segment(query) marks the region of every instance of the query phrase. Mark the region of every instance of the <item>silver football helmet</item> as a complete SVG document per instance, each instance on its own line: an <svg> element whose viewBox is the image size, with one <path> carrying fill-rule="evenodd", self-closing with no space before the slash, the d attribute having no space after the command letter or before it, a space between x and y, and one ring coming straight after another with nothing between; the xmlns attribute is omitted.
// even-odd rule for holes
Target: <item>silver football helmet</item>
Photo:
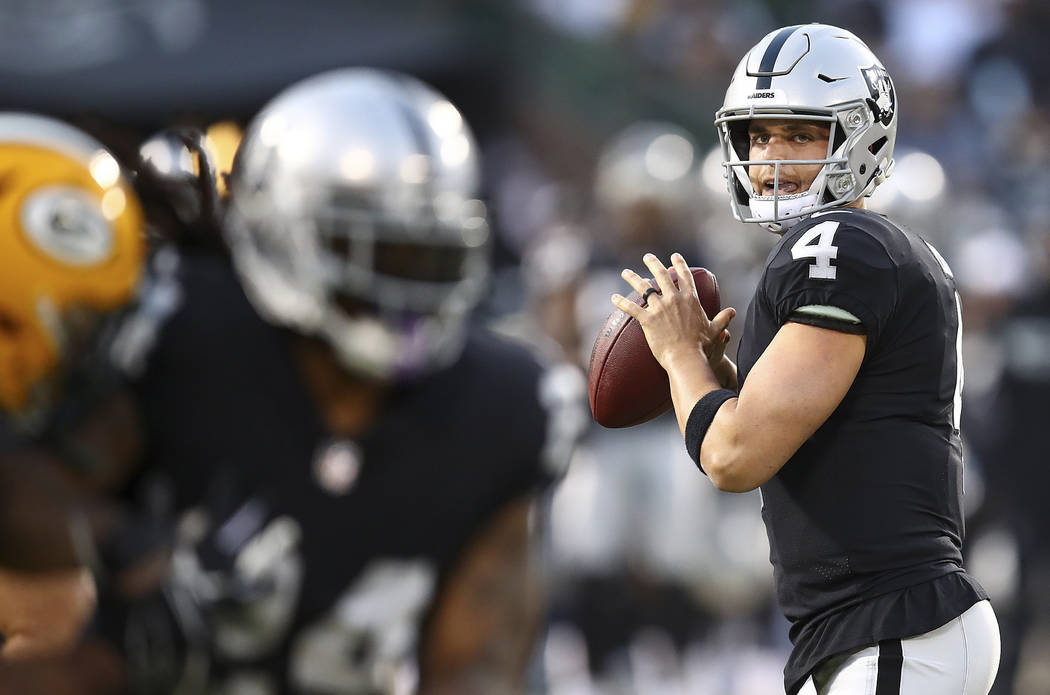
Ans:
<svg viewBox="0 0 1050 695"><path fill-rule="evenodd" d="M648 200L667 209L677 211L691 211L695 202L695 176L698 149L693 137L685 130L671 123L652 121L639 121L618 132L603 148L596 167L594 189L596 200L607 209L621 209L639 201Z"/></svg>
<svg viewBox="0 0 1050 695"><path fill-rule="evenodd" d="M369 69L342 69L315 76L290 87L270 102L250 125L233 167L226 230L233 258L250 300L267 320L326 340L349 371L380 380L401 380L449 363L457 357L465 340L467 315L481 297L489 269L485 207L475 196L478 179L477 146L459 111L444 97L412 77Z"/></svg>
<svg viewBox="0 0 1050 695"><path fill-rule="evenodd" d="M892 173L897 121L896 93L892 81L880 61L861 40L848 31L830 25L812 24L786 27L769 33L743 58L735 72L715 122L720 139L733 214L739 221L760 223L776 233L785 230L802 217L824 209L845 205L871 194L877 185ZM791 119L825 122L830 126L829 147L824 159L770 161L749 159L748 124L755 119ZM779 194L779 178L781 165L823 165L808 191L787 195ZM758 196L748 176L748 166L763 165L775 167L774 196Z"/></svg>

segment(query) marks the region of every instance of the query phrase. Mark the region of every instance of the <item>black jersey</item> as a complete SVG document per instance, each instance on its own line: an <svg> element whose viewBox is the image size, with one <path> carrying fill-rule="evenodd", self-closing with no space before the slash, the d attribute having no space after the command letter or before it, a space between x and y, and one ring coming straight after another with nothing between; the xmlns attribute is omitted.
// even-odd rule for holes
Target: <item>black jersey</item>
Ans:
<svg viewBox="0 0 1050 695"><path fill-rule="evenodd" d="M934 249L918 236L873 213L853 208L812 215L784 236L771 253L748 312L738 354L741 384L784 322L794 321L867 334L866 352L860 370L842 402L823 425L761 489L778 601L790 623L794 650L785 671L787 691L796 692L809 672L827 656L886 639L919 634L943 625L985 595L962 570L962 460L958 424L962 379L960 355L960 309L951 271Z"/></svg>
<svg viewBox="0 0 1050 695"><path fill-rule="evenodd" d="M0 455L17 449L26 444L28 440L3 413L0 413Z"/></svg>
<svg viewBox="0 0 1050 695"><path fill-rule="evenodd" d="M393 391L369 433L353 441L329 435L289 353L291 335L262 321L251 308L229 266L214 259L183 259L178 270L180 305L165 324L137 388L148 431L150 469L173 479L178 508L201 512L185 516L174 564L178 582L196 584L196 596L212 596L211 655L213 682L263 684L250 692L369 693L402 692L411 675L425 620L438 589L465 547L502 506L545 485L558 473L548 427L551 415L541 393L549 374L524 350L480 331L472 334L460 359L449 368Z"/></svg>

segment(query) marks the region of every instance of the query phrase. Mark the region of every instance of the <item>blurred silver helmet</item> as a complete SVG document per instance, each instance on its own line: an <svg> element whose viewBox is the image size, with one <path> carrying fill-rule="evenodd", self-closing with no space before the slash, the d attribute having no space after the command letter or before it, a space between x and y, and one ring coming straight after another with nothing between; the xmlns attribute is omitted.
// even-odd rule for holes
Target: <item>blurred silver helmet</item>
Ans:
<svg viewBox="0 0 1050 695"><path fill-rule="evenodd" d="M597 163L594 188L597 201L606 209L617 209L645 199L673 211L691 211L696 201L695 179L697 147L691 135L683 129L671 123L652 121L641 121L633 124L616 134L603 148Z"/></svg>
<svg viewBox="0 0 1050 695"><path fill-rule="evenodd" d="M810 24L786 27L767 34L739 63L715 121L722 148L733 215L740 221L761 223L773 231L781 231L813 212L848 204L870 194L892 171L897 122L896 94L892 81L880 61L861 40L848 31L830 25ZM827 157L815 160L749 161L748 124L755 119L793 119L828 123L830 130ZM781 165L824 165L808 191L781 196L778 183ZM748 166L763 165L775 167L774 196L757 196L748 176Z"/></svg>
<svg viewBox="0 0 1050 695"><path fill-rule="evenodd" d="M481 297L489 269L485 206L475 198L478 181L477 147L461 115L448 100L421 82L403 75L367 69L345 69L324 73L293 85L270 102L251 123L233 168L226 229L233 258L250 300L267 320L326 340L347 369L382 381L408 378L452 362L459 354L465 338L468 314Z"/></svg>

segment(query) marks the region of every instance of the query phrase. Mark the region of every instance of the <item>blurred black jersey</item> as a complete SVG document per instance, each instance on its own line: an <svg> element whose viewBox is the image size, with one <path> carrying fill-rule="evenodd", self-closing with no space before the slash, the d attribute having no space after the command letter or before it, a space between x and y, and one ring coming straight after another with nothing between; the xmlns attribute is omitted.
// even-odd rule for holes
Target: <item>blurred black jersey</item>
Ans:
<svg viewBox="0 0 1050 695"><path fill-rule="evenodd" d="M850 209L812 215L784 236L771 253L748 312L738 354L741 384L784 322L795 321L868 336L860 371L840 405L817 431L761 490L779 603L790 623L794 649L785 671L787 692L797 692L807 674L827 656L879 641L924 633L949 621L985 595L962 568L962 459L958 425L962 379L960 355L960 309L951 270L935 250L918 236L873 213Z"/></svg>
<svg viewBox="0 0 1050 695"><path fill-rule="evenodd" d="M229 266L216 258L183 258L177 271L179 307L166 321L137 385L148 434L149 468L173 481L177 508L192 512L183 516L174 564L176 578L210 606L212 684L231 688L253 684L249 692L370 693L402 692L412 682L416 651L432 601L463 550L502 506L542 488L557 475L549 429L551 414L541 393L549 375L526 351L483 332L473 332L461 358L452 367L393 390L367 434L353 441L330 435L291 358L291 335L262 321L251 308Z"/></svg>
<svg viewBox="0 0 1050 695"><path fill-rule="evenodd" d="M0 415L0 456L25 444L27 439L2 412Z"/></svg>

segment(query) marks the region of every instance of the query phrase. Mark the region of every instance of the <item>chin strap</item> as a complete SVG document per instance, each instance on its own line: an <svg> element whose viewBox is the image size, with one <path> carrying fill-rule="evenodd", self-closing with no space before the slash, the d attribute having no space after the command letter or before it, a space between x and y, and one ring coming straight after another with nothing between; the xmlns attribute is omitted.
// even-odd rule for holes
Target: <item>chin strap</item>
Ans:
<svg viewBox="0 0 1050 695"><path fill-rule="evenodd" d="M783 196L753 196L750 200L750 210L752 217L766 218L761 224L771 231L778 233L785 232L800 222L803 218L799 213L816 206L818 202L818 192L806 192L798 194ZM787 219L782 218L791 215L798 215Z"/></svg>

